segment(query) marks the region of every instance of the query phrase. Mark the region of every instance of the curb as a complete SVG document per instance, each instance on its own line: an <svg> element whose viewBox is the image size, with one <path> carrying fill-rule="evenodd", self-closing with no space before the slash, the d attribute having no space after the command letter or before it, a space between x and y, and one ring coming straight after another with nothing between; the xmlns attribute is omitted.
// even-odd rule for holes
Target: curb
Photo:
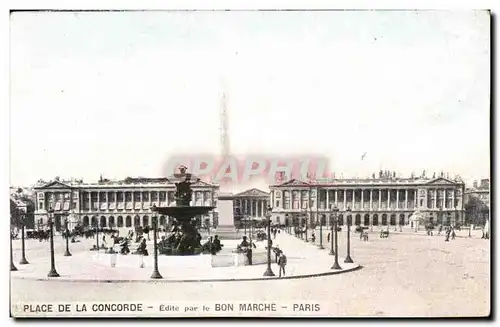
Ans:
<svg viewBox="0 0 500 327"><path fill-rule="evenodd" d="M193 283L216 282L234 282L253 281L274 280L297 279L311 278L318 277L341 274L355 271L364 267L359 264L351 268L334 271L330 271L322 273L310 274L293 276L277 277L240 278L214 279L183 280L154 279L138 280L137 279L127 280L85 280L58 278L52 278L46 277L42 278L36 277L31 277L11 276L12 279L41 281L60 282L87 283Z"/></svg>

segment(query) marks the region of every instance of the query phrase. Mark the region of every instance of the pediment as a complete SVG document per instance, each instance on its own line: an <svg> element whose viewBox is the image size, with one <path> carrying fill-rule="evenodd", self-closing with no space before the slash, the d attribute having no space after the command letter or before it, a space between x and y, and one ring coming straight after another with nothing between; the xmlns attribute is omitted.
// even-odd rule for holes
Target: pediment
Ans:
<svg viewBox="0 0 500 327"><path fill-rule="evenodd" d="M43 189L71 189L71 186L68 185L59 181L53 181L43 185L39 186L36 188Z"/></svg>
<svg viewBox="0 0 500 327"><path fill-rule="evenodd" d="M297 179L293 179L289 181L281 184L277 186L310 186L311 186L311 184L307 182L302 181Z"/></svg>
<svg viewBox="0 0 500 327"><path fill-rule="evenodd" d="M266 192L258 189L256 188L252 188L252 189L244 191L235 195L235 196L242 197L256 197L269 196L269 193Z"/></svg>
<svg viewBox="0 0 500 327"><path fill-rule="evenodd" d="M213 187L216 185L208 183L200 180L197 181L191 184L192 187Z"/></svg>
<svg viewBox="0 0 500 327"><path fill-rule="evenodd" d="M432 180L427 183L427 185L435 185L433 184L440 185L456 185L457 183L452 181L445 178L440 177Z"/></svg>

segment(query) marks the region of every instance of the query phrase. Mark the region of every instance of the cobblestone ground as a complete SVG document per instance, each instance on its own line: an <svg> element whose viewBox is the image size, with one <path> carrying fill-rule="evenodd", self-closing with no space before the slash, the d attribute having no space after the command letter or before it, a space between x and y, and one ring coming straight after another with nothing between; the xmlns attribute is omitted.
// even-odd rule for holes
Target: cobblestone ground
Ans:
<svg viewBox="0 0 500 327"><path fill-rule="evenodd" d="M133 283L103 284L41 281L11 279L11 296L13 303L22 301L130 301L134 299L153 302L170 301L197 301L218 302L245 301L308 302L321 304L323 314L335 316L484 316L490 313L490 242L480 239L480 231L473 231L472 239L467 237L468 231L458 232L457 238L449 242L444 242L444 236L427 236L422 232L416 234L408 230L402 233L391 231L389 239L379 239L377 230L373 230L368 242L359 241L359 234L353 233L351 240L353 260L361 264L363 269L345 274L305 279L237 282L197 283ZM47 255L48 243L28 241L28 257ZM339 235L339 252L341 259L346 255L346 234L342 231ZM72 252L85 251L88 247L87 243L72 244ZM19 260L19 241L14 241L15 263ZM58 240L55 253L64 254L64 245ZM324 238L325 251L329 251L325 231ZM317 245L304 242L304 246L313 247ZM324 264L331 265L331 261Z"/></svg>

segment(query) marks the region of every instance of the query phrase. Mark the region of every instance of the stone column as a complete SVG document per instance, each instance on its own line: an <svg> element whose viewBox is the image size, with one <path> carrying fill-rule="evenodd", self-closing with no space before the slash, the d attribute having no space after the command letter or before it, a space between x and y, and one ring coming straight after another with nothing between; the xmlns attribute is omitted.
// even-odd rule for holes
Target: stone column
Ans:
<svg viewBox="0 0 500 327"><path fill-rule="evenodd" d="M353 189L352 192L352 202L351 207L352 205L351 209L354 210L355 202L355 193L356 189Z"/></svg>
<svg viewBox="0 0 500 327"><path fill-rule="evenodd" d="M347 204L347 189L344 189L344 196L343 201L344 199L343 204L343 209L346 210Z"/></svg>
<svg viewBox="0 0 500 327"><path fill-rule="evenodd" d="M390 192L390 189L387 189L387 208L390 209L390 194L391 196Z"/></svg>
<svg viewBox="0 0 500 327"><path fill-rule="evenodd" d="M369 192L369 211L372 211L373 207L373 189L370 189Z"/></svg>
<svg viewBox="0 0 500 327"><path fill-rule="evenodd" d="M399 189L396 189L396 209L399 209Z"/></svg>
<svg viewBox="0 0 500 327"><path fill-rule="evenodd" d="M326 201L325 206L327 210L328 210L330 206L329 203L329 190L327 189L325 189L326 195Z"/></svg>
<svg viewBox="0 0 500 327"><path fill-rule="evenodd" d="M381 206L382 202L381 197L381 189L378 189L378 199L379 201L378 210L381 210Z"/></svg>
<svg viewBox="0 0 500 327"><path fill-rule="evenodd" d="M405 189L405 202L404 209L408 209L408 189Z"/></svg>
<svg viewBox="0 0 500 327"><path fill-rule="evenodd" d="M445 188L443 191L443 208L446 209L447 207L447 191Z"/></svg>
<svg viewBox="0 0 500 327"><path fill-rule="evenodd" d="M437 209L437 196L438 194L437 189L435 189L433 190L434 194L434 202L433 200L434 204L434 209Z"/></svg>
<svg viewBox="0 0 500 327"><path fill-rule="evenodd" d="M415 189L414 192L414 209L417 209L418 205L418 198L417 200L418 194L418 189Z"/></svg>
<svg viewBox="0 0 500 327"><path fill-rule="evenodd" d="M92 209L92 192L89 191L88 193L87 191L88 195L89 207L89 211L92 211L93 207Z"/></svg>
<svg viewBox="0 0 500 327"><path fill-rule="evenodd" d="M361 210L364 210L364 189L361 189Z"/></svg>
<svg viewBox="0 0 500 327"><path fill-rule="evenodd" d="M106 203L107 211L111 211L109 209L109 198L110 192L108 191L106 191Z"/></svg>
<svg viewBox="0 0 500 327"><path fill-rule="evenodd" d="M97 191L97 210L99 213L100 209L100 193L101 192ZM100 219L98 216L98 224L100 223Z"/></svg>
<svg viewBox="0 0 500 327"><path fill-rule="evenodd" d="M451 195L452 209L455 209L455 189L452 189L451 191ZM454 214L455 216L455 213Z"/></svg>

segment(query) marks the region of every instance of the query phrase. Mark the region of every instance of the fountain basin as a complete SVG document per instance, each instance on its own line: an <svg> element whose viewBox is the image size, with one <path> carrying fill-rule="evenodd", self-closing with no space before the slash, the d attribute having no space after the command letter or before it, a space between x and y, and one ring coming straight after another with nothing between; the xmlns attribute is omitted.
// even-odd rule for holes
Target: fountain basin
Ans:
<svg viewBox="0 0 500 327"><path fill-rule="evenodd" d="M157 209L160 214L167 215L175 218L178 220L187 219L189 220L194 217L198 215L203 215L214 209L216 207L208 206L172 206L170 207L158 207Z"/></svg>

